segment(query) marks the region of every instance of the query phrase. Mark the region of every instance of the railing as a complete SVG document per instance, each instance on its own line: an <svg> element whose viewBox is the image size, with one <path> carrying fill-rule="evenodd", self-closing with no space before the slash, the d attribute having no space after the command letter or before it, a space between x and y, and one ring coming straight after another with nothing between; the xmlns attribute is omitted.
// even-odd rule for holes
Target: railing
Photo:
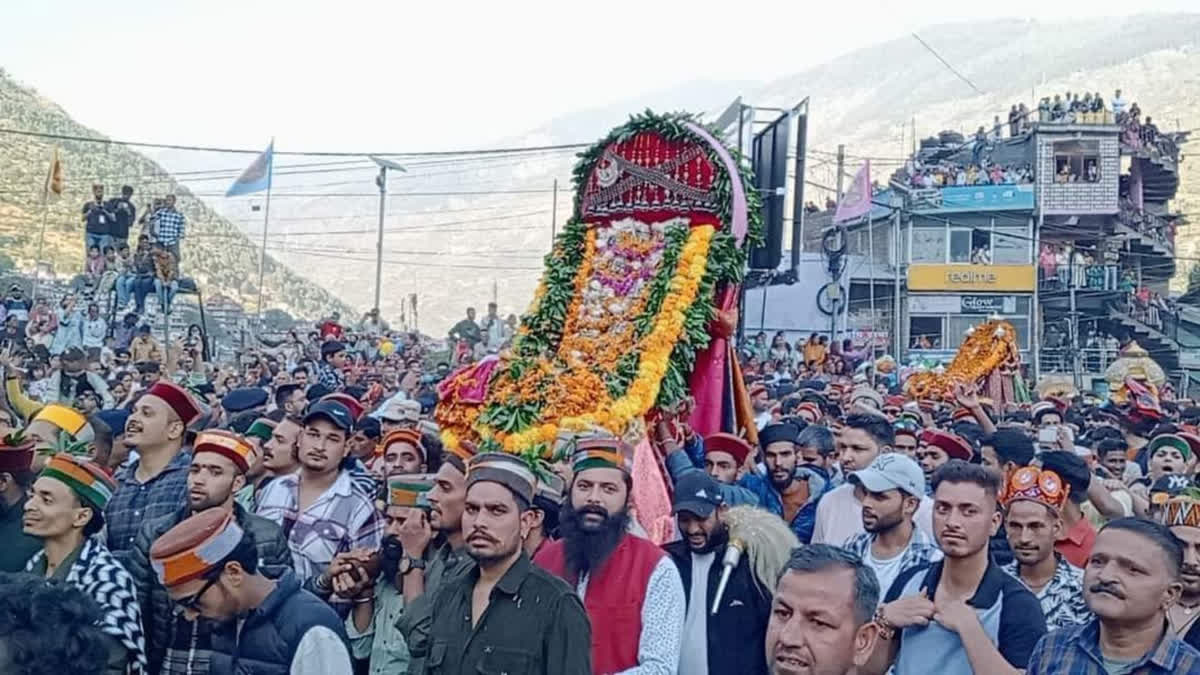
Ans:
<svg viewBox="0 0 1200 675"><path fill-rule="evenodd" d="M1038 265L1038 278L1039 290L1043 292L1066 291L1073 287L1080 290L1120 291L1121 281L1120 265L1114 263L1109 264L1057 264L1052 272L1042 265Z"/></svg>
<svg viewBox="0 0 1200 675"><path fill-rule="evenodd" d="M1166 247L1169 251L1174 251L1174 235L1173 228L1169 222L1160 216L1147 213L1136 208L1127 199L1123 199L1120 206L1120 210L1117 217L1121 224L1140 233L1148 236Z"/></svg>
<svg viewBox="0 0 1200 675"><path fill-rule="evenodd" d="M1041 349L1041 368L1044 373L1069 373L1074 372L1074 357L1078 357L1081 371L1087 374L1102 374L1119 356L1118 347L1101 347L1081 348L1075 351L1069 347L1046 347Z"/></svg>

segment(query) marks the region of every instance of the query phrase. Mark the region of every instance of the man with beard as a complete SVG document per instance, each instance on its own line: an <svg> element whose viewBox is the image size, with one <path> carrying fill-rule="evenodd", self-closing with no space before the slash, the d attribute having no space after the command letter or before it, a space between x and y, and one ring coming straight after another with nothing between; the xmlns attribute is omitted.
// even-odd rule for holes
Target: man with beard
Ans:
<svg viewBox="0 0 1200 675"><path fill-rule="evenodd" d="M462 520L467 552L474 562L460 575L447 581L436 595L433 612L406 632L412 653L427 657L426 671L454 675L482 673L524 673L530 675L591 675L592 662L583 646L592 642L588 617L578 597L561 579L531 563L521 544L534 525L531 509L536 479L531 469L517 456L503 453L485 453L471 460Z"/></svg>
<svg viewBox="0 0 1200 675"><path fill-rule="evenodd" d="M98 534L104 527L103 511L115 484L105 471L96 464L61 452L50 459L31 489L31 494L24 506L23 520L24 532L41 540L42 549L28 561L25 571L39 577L75 587L93 600L101 609L99 625L105 637L107 675L140 675L146 672L145 648L139 607L135 600L133 582L128 573L107 549Z"/></svg>
<svg viewBox="0 0 1200 675"><path fill-rule="evenodd" d="M122 562L126 559L144 522L174 513L185 502L191 457L183 448L187 427L201 412L188 391L167 381L157 381L134 403L126 425L126 443L138 451L138 458L116 473L117 488L105 512L109 548Z"/></svg>
<svg viewBox="0 0 1200 675"><path fill-rule="evenodd" d="M686 603L679 574L669 557L651 542L627 533L632 482L619 439L591 438L578 441L572 460L573 477L561 516L562 539L546 546L534 562L573 585L583 599L596 634L592 640L592 662L595 673L621 673L639 675L675 673L678 666Z"/></svg>
<svg viewBox="0 0 1200 675"><path fill-rule="evenodd" d="M328 597L333 592L332 582L339 568L331 569L338 554L378 550L381 542L382 523L371 499L359 492L353 485L349 471L341 467L347 452L347 442L353 431L353 416L344 404L336 401L322 401L312 406L302 421L304 426L298 442L299 472L273 480L261 493L258 514L284 527L296 564L296 576L319 596Z"/></svg>
<svg viewBox="0 0 1200 675"><path fill-rule="evenodd" d="M796 440L800 433L798 428L791 422L767 425L759 434L767 476L752 473L744 476L738 484L753 493L761 507L781 517L791 528L801 543L808 543L813 537L814 521L819 508L819 502L829 490L830 482L822 470L806 466L798 466Z"/></svg>
<svg viewBox="0 0 1200 675"><path fill-rule="evenodd" d="M673 510L683 539L663 546L679 570L687 600L679 672L691 675L715 675L734 672L749 675L763 675L767 672L763 651L758 647L763 643L770 609L770 593L757 581L747 556L741 556L730 575L717 612L710 611L724 567L722 563L729 546L729 531L721 516L725 508L715 481L707 475L695 474L675 485Z"/></svg>
<svg viewBox="0 0 1200 675"><path fill-rule="evenodd" d="M842 471L846 474L867 468L880 455L893 452L894 430L892 424L882 417L869 414L852 414L847 417L844 425L837 437L838 455ZM852 537L863 532L861 487L847 482L826 494L817 506L812 542L842 546ZM915 514L915 523L929 538L933 539L932 514L932 500L923 496Z"/></svg>
<svg viewBox="0 0 1200 675"><path fill-rule="evenodd" d="M771 675L856 675L872 654L879 629L871 619L881 596L880 588L871 570L852 554L842 549L826 545L815 544L794 549L782 572L773 598L765 642L765 654Z"/></svg>
<svg viewBox="0 0 1200 675"><path fill-rule="evenodd" d="M1069 489L1053 471L1024 466L1008 475L1006 488L1001 499L1004 510L1006 530L1014 561L1001 567L1009 574L1024 583L1038 598L1049 629L1069 628L1090 621L1090 612L1083 601L1082 570L1071 565L1053 549L1063 529L1060 513Z"/></svg>
<svg viewBox="0 0 1200 675"><path fill-rule="evenodd" d="M987 541L1001 523L997 505L1000 486L999 476L981 467L953 459L938 470L934 478L934 523L937 541L944 554L944 560L907 572L893 583L876 615L881 639L865 672L882 675L894 664L894 675L926 675L930 673L985 673L989 675L1018 675L1026 666L1033 647L1047 629L1039 603L1032 593L990 560Z"/></svg>
<svg viewBox="0 0 1200 675"><path fill-rule="evenodd" d="M304 385L294 382L287 384L282 384L275 388L274 399L276 409L283 410L287 416L301 416L307 404L307 399Z"/></svg>
<svg viewBox="0 0 1200 675"><path fill-rule="evenodd" d="M887 453L876 458L868 468L849 474L848 482L862 489L862 506L863 532L852 537L845 543L844 548L860 557L865 565L874 571L881 589L888 589L895 580L906 572L942 560L942 554L934 541L913 523L913 518L924 494L924 479L920 468L913 459L899 453Z"/></svg>
<svg viewBox="0 0 1200 675"><path fill-rule="evenodd" d="M1084 574L1084 599L1096 618L1081 626L1053 632L1043 638L1034 649L1028 663L1027 675L1106 675L1114 673L1157 675L1200 675L1200 653L1173 633L1167 619L1168 609L1178 601L1181 593L1180 572L1183 561L1181 542L1164 525L1137 518L1121 518L1110 522L1100 531Z"/></svg>
<svg viewBox="0 0 1200 675"><path fill-rule="evenodd" d="M411 511L397 533L403 555L398 562L398 573L402 581L405 609L395 625L403 634L408 635L417 624L428 619L432 614L436 594L446 582L464 572L472 563L465 550L462 522L465 497L468 453L463 449L457 454L448 453L433 480L433 486L425 495L430 507L428 517L423 510ZM424 673L425 658L413 656L409 673Z"/></svg>
<svg viewBox="0 0 1200 675"><path fill-rule="evenodd" d="M1180 570L1181 590L1179 600L1168 609L1167 616L1172 632L1193 647L1200 650L1200 570L1200 490L1193 488L1185 488L1177 495L1167 500L1160 512L1161 521L1182 544L1183 554Z"/></svg>
<svg viewBox="0 0 1200 675"><path fill-rule="evenodd" d="M235 502L234 496L245 482L245 474L254 460L253 448L249 443L231 432L213 430L199 433L193 445L192 457L187 479L187 503L176 512L145 523L129 556L127 567L135 583L146 636L149 671L163 675L204 675L210 671L213 624L205 619L190 621L178 615L167 589L160 583L150 561L150 549L159 537L194 514L211 509L232 512L235 520L242 528L253 535L261 572L271 578L278 578L293 567L292 555L281 527L266 519L252 514Z"/></svg>
<svg viewBox="0 0 1200 675"><path fill-rule="evenodd" d="M396 623L405 610L404 583L399 569L405 553L400 538L401 529L409 519L423 519L429 510L427 495L433 484L433 475L395 475L390 478L387 485L387 500L383 515L384 533L380 562L382 571L373 588L367 587L359 597L355 598L353 610L346 620L346 628L351 646L352 656L358 661L370 661L370 675L390 675L410 672L411 655L408 644Z"/></svg>

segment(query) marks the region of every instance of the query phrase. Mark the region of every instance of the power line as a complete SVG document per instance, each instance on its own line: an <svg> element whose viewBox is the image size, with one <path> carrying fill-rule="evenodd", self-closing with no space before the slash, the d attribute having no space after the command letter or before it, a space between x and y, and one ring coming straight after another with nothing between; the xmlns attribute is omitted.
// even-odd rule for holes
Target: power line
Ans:
<svg viewBox="0 0 1200 675"><path fill-rule="evenodd" d="M490 222L540 216L552 213L550 209L498 216L424 224L408 227L400 227L384 228L384 233L399 234L407 232L419 232L440 230L445 227L468 224ZM329 230L298 232L272 232L268 224L268 236L279 237L314 236L322 236L348 234L365 234L378 232L378 228L367 228L348 230ZM197 235L197 238L233 238L241 235L212 233ZM246 237L261 237L263 233L261 230L244 232ZM526 226L499 228L500 229L535 229ZM485 229L482 230L459 230L462 231L490 231Z"/></svg>
<svg viewBox="0 0 1200 675"><path fill-rule="evenodd" d="M955 68L947 61L932 47L921 38L917 33L913 32L912 36L954 74L974 90L978 94L983 95L984 93L969 79Z"/></svg>
<svg viewBox="0 0 1200 675"><path fill-rule="evenodd" d="M483 155L554 150L580 149L590 147L591 143L577 143L540 146L439 151L406 152L384 151L337 152L329 151L274 151L275 155L302 156L355 157L379 156L384 157L443 157L467 155ZM257 155L263 153L263 149L250 149L129 141L5 128L0 128L1 133L61 140L133 147Z"/></svg>

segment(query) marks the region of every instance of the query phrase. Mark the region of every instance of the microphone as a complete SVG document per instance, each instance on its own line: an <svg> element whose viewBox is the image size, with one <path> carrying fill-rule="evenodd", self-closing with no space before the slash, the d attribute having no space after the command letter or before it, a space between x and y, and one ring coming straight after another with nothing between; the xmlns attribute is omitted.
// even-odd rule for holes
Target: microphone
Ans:
<svg viewBox="0 0 1200 675"><path fill-rule="evenodd" d="M731 574L738 564L742 555L745 545L740 539L731 539L723 557L723 571L715 595L711 611L712 616L716 614L719 608L721 600Z"/></svg>

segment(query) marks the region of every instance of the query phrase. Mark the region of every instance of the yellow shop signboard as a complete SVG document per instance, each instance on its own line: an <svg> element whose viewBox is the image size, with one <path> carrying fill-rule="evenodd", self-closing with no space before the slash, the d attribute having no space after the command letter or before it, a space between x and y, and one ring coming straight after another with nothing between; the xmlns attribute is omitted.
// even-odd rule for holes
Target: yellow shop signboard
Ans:
<svg viewBox="0 0 1200 675"><path fill-rule="evenodd" d="M909 266L907 283L909 291L1032 292L1036 285L1036 271L1034 265L964 265L914 264Z"/></svg>

